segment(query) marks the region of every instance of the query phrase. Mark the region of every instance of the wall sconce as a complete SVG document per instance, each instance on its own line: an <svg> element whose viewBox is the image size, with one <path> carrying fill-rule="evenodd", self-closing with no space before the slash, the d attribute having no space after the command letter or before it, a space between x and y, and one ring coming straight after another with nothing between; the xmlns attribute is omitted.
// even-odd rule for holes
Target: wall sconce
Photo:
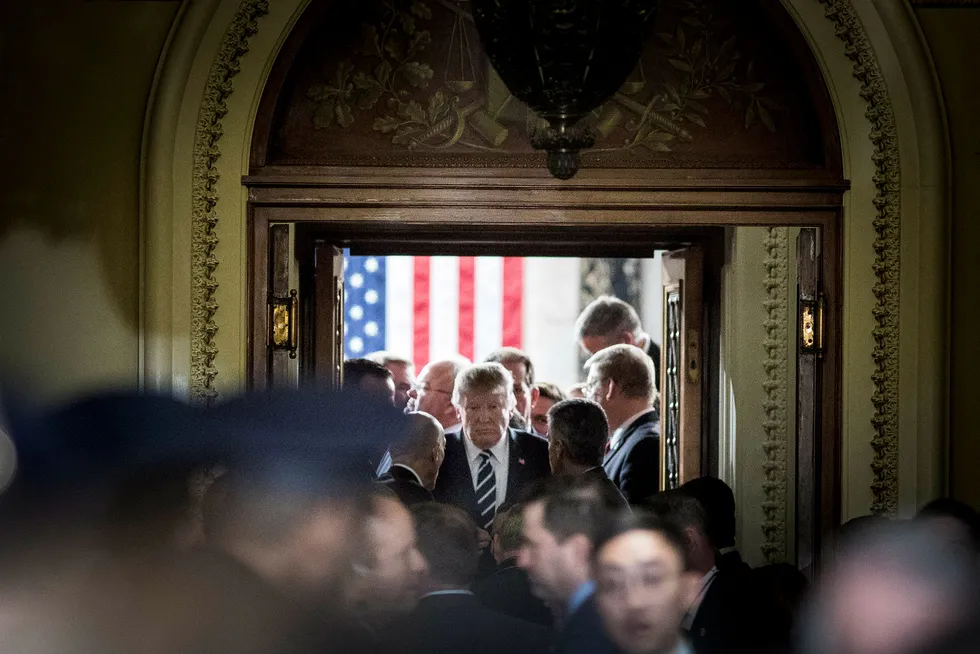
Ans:
<svg viewBox="0 0 980 654"><path fill-rule="evenodd" d="M293 288L286 297L270 295L269 302L270 347L273 351L278 350L288 350L290 359L295 359L297 355L298 343L297 333L298 321L298 306L297 291Z"/></svg>

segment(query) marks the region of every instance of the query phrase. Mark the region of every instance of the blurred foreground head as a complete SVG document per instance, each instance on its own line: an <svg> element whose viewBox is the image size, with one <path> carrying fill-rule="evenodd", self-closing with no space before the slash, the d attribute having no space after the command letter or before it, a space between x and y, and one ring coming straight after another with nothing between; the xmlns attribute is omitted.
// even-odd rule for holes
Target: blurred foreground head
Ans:
<svg viewBox="0 0 980 654"><path fill-rule="evenodd" d="M168 398L120 394L90 398L42 415L15 415L10 424L18 459L13 485L0 497L0 533L18 535L4 540L0 558L0 595L18 594L12 606L73 606L70 619L48 618L79 631L65 636L80 643L73 651L88 651L82 644L91 641L93 651L242 651L240 643L254 642L250 651L280 651L268 643L291 642L292 619L279 619L327 604L338 595L360 542L362 518L371 486L368 461L406 430L405 418L390 403L345 393L294 391L242 396L208 410L190 407ZM203 515L209 556L183 556L178 538L194 515L194 479L218 463L227 471L209 490L197 516ZM77 584L63 583L66 569ZM60 596L47 603L53 587Z"/></svg>
<svg viewBox="0 0 980 654"><path fill-rule="evenodd" d="M911 522L899 524L887 524L864 530L854 536L834 568L822 582L808 616L802 651L806 653L840 652L847 654L915 654L976 651L976 635L968 631L976 628L980 610L980 580L975 556L952 544L928 524ZM960 649L969 645L975 649Z"/></svg>

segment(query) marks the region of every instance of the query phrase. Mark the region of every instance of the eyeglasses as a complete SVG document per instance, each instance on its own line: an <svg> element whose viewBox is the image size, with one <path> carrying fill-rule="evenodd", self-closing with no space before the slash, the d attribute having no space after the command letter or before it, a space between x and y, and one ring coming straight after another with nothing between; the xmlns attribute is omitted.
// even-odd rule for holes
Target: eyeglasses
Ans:
<svg viewBox="0 0 980 654"><path fill-rule="evenodd" d="M440 389L433 388L427 384L412 384L411 389L417 393L428 392L434 392L441 393L452 396L452 391L448 391Z"/></svg>

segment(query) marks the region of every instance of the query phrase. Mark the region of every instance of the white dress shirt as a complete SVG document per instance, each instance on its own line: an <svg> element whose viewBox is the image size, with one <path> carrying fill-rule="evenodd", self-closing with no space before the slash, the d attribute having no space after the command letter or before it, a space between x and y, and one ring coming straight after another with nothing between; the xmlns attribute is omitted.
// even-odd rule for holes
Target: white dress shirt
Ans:
<svg viewBox="0 0 980 654"><path fill-rule="evenodd" d="M655 409L651 407L633 415L615 430L610 440L610 452L615 451L619 445L625 433L637 420L646 415L655 411Z"/></svg>
<svg viewBox="0 0 980 654"><path fill-rule="evenodd" d="M501 439L494 446L489 449L491 465L495 474L496 492L496 504L498 508L504 503L506 496L509 466L509 448L510 434L508 430ZM482 451L465 434L463 439L468 462L470 467L474 490L476 490L477 475L480 465L479 458Z"/></svg>

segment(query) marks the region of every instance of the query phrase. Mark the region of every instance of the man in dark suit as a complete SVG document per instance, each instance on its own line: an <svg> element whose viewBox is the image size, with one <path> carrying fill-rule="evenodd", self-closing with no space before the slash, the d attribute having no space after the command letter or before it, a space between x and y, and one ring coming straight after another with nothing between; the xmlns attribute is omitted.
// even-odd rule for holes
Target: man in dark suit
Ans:
<svg viewBox="0 0 980 654"><path fill-rule="evenodd" d="M560 613L560 628L555 651L559 654L604 654L616 651L603 628L593 597L595 588L592 576L592 557L594 543L614 521L619 503L611 489L593 476L581 475L570 477L554 477L538 485L531 493L524 506L523 545L517 562L530 576L533 592Z"/></svg>
<svg viewBox="0 0 980 654"><path fill-rule="evenodd" d="M477 583L473 589L476 596L484 605L493 610L519 619L549 627L554 626L554 616L546 604L532 593L530 580L526 571L517 566L517 560L522 543L523 517L523 505L517 504L497 514L493 524L492 553L497 565L493 574Z"/></svg>
<svg viewBox="0 0 980 654"><path fill-rule="evenodd" d="M608 477L602 465L605 448L608 441L608 427L606 415L601 407L594 402L582 399L569 399L555 404L548 413L549 462L553 475L581 475L594 477L597 481L609 487L611 495L619 500L620 508L628 508L629 504L618 488Z"/></svg>
<svg viewBox="0 0 980 654"><path fill-rule="evenodd" d="M478 546L476 527L464 511L456 507L431 503L417 505L412 509L418 538L418 547L427 564L424 586L427 590L412 613L392 625L386 648L407 654L458 654L463 652L475 654L507 652L518 654L540 654L548 651L552 635L549 629L494 612L481 604L469 589L476 575Z"/></svg>
<svg viewBox="0 0 980 654"><path fill-rule="evenodd" d="M687 482L680 487L680 491L698 500L704 510L707 520L708 535L718 551L717 565L720 570L736 568L746 573L752 570L743 560L736 547L736 506L733 491L723 480L710 477L700 477Z"/></svg>
<svg viewBox="0 0 980 654"><path fill-rule="evenodd" d="M408 413L411 424L411 432L405 441L393 444L391 448L392 466L387 472L379 477L378 481L392 490L407 507L418 503L434 501L432 490L435 486L444 456L446 442L441 424L431 415L422 412Z"/></svg>
<svg viewBox="0 0 980 654"><path fill-rule="evenodd" d="M577 339L581 348L589 355L593 355L610 346L617 344L628 344L637 346L647 354L653 366L653 378L655 388L660 389L659 373L661 354L660 346L642 329L639 317L635 309L629 304L613 296L601 296L588 305L581 313L575 324Z"/></svg>
<svg viewBox="0 0 980 654"><path fill-rule="evenodd" d="M767 651L780 640L781 635L765 619L770 605L760 593L751 573L739 567L719 569L716 563L717 550L709 535L707 515L699 502L679 490L662 492L650 498L647 504L655 515L674 524L683 532L691 568L701 576L700 588L683 624L696 652L748 652Z"/></svg>
<svg viewBox="0 0 980 654"><path fill-rule="evenodd" d="M447 434L444 458L433 494L437 501L455 505L465 510L480 528L489 532L496 512L517 501L533 482L550 474L546 442L528 433L507 428L514 405L513 381L509 372L499 363L476 364L462 371L454 382L453 401L458 410L462 426L459 433Z"/></svg>
<svg viewBox="0 0 980 654"><path fill-rule="evenodd" d="M637 504L660 489L660 445L659 418L654 405L657 395L653 385L653 368L648 357L637 346L621 344L611 346L600 351L587 361L588 375L586 389L586 397L600 405L605 412L611 434L602 465L607 475L617 486L631 504Z"/></svg>

